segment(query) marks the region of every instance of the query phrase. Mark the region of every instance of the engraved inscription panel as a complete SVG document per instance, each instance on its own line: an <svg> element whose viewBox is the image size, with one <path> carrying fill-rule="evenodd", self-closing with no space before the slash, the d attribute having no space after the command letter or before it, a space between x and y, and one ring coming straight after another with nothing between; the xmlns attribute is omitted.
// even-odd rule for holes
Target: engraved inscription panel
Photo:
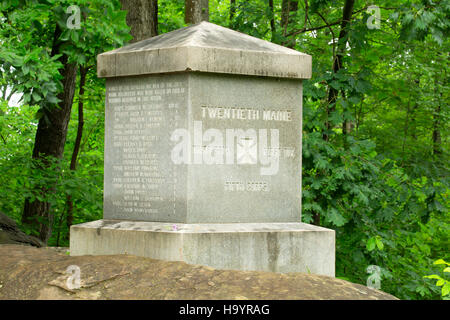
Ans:
<svg viewBox="0 0 450 320"><path fill-rule="evenodd" d="M245 77L234 75L196 73L190 75L190 105L192 117L190 124L193 149L189 170L188 209L188 222L244 222L301 222L301 145L302 85L301 81L263 77Z"/></svg>
<svg viewBox="0 0 450 320"><path fill-rule="evenodd" d="M108 79L106 87L105 161L104 219L116 219L190 223L275 222L297 222L301 220L301 138L302 88L301 81L295 80L200 73L185 73L180 74L131 77Z"/></svg>
<svg viewBox="0 0 450 320"><path fill-rule="evenodd" d="M106 87L105 159L104 210L104 219L118 219L156 221L174 221L184 219L186 214L186 167L182 165L174 165L170 159L170 134L177 128L186 126L187 94L187 75L162 75L107 79Z"/></svg>

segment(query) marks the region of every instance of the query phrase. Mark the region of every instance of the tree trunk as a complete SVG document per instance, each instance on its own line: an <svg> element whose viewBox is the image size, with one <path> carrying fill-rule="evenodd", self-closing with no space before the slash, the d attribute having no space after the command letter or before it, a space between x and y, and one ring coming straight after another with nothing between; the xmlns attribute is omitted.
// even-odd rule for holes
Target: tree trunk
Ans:
<svg viewBox="0 0 450 320"><path fill-rule="evenodd" d="M435 91L436 106L433 113L432 141L432 151L434 156L438 156L442 155L442 151L441 126L441 103L443 94L442 91L438 93L439 83L440 77L435 77L435 88L434 93ZM444 68L443 79L446 79L446 73ZM442 55L438 55L441 57Z"/></svg>
<svg viewBox="0 0 450 320"><path fill-rule="evenodd" d="M60 159L63 155L75 89L76 71L76 64L68 64L68 58L64 53L59 60L64 66L60 72L62 77L63 91L57 96L61 100L57 106L49 106L44 109L44 114L39 121L38 127L36 133L32 157L36 159L42 160L42 169L46 169L49 165L44 158L50 156ZM50 237L52 229L53 220L53 216L50 210L50 204L45 201L40 201L36 198L32 203L29 198L25 199L24 209L22 217L22 223L29 226L32 232L38 234L39 239L46 243ZM55 29L54 41L51 55L53 56L59 52L59 44L57 40L61 32L60 28L57 25ZM45 198L50 193L54 191L55 186L47 186L37 191Z"/></svg>
<svg viewBox="0 0 450 320"><path fill-rule="evenodd" d="M342 60L345 53L346 47L346 41L341 40L346 38L348 34L348 30L347 27L351 20L353 8L355 0L346 0L344 5L343 12L343 17L340 29L339 38L338 43L339 43L337 52L336 57L334 57L332 69L333 73L337 73L342 67ZM335 105L339 91L330 86L326 109L327 119L325 125L327 132L323 133L323 138L325 141L329 141L329 135L328 133L331 129L331 123L327 120L331 114L335 109ZM320 213L314 213L313 218L313 224L320 225Z"/></svg>
<svg viewBox="0 0 450 320"><path fill-rule="evenodd" d="M344 119L342 126L342 131L344 135L350 134L354 127L354 123L351 121L347 119ZM342 90L341 93L342 97L345 99L345 91ZM347 107L345 110L344 108L344 112L347 111L348 111ZM344 141L346 141L345 139Z"/></svg>
<svg viewBox="0 0 450 320"><path fill-rule="evenodd" d="M433 151L433 155L440 155L442 154L441 143L440 120L441 106L437 105L435 110L433 114L433 130L432 135Z"/></svg>
<svg viewBox="0 0 450 320"><path fill-rule="evenodd" d="M236 12L236 0L230 0L230 25L233 20Z"/></svg>
<svg viewBox="0 0 450 320"><path fill-rule="evenodd" d="M351 20L355 0L346 0L344 6L343 11L343 15L338 41L337 55L334 58L332 67L333 73L337 73L342 67L342 62L346 49L346 43L343 39L347 38L348 32L347 28ZM330 86L329 89L329 93L327 101L327 108L326 106L327 119L334 110L335 112L335 105L338 95L338 90ZM331 130L331 123L327 120L325 125L327 131ZM328 141L329 139L328 132L323 135L323 140Z"/></svg>
<svg viewBox="0 0 450 320"><path fill-rule="evenodd" d="M131 43L139 41L158 35L158 4L157 0L121 0L122 8L123 10L127 10L127 14L126 19L127 25L131 28L130 32L133 37Z"/></svg>
<svg viewBox="0 0 450 320"><path fill-rule="evenodd" d="M313 220L312 224L318 226L322 225L320 223L320 213L317 213L317 212L313 214Z"/></svg>
<svg viewBox="0 0 450 320"><path fill-rule="evenodd" d="M191 24L195 24L199 23L203 21L209 21L209 0L185 0L185 22Z"/></svg>
<svg viewBox="0 0 450 320"><path fill-rule="evenodd" d="M77 134L72 155L70 166L70 170L75 171L77 164L77 158L79 153L82 136L83 132L84 120L84 114L83 110L84 104L84 90L87 72L88 72L88 68L81 66L80 69L80 79L78 99L78 121ZM73 222L73 203L72 198L69 194L66 201L67 215L66 224L69 230Z"/></svg>
<svg viewBox="0 0 450 320"><path fill-rule="evenodd" d="M291 22L289 18L291 12L296 12L298 9L298 0L282 0L281 17L280 25L283 30L283 35L286 36L289 23ZM307 5L305 9L306 11L307 9ZM307 14L307 12L304 13Z"/></svg>
<svg viewBox="0 0 450 320"><path fill-rule="evenodd" d="M275 38L276 28L275 29L275 24L274 7L273 0L269 0L269 7L271 15L270 19L271 37L271 41L273 42Z"/></svg>
<svg viewBox="0 0 450 320"><path fill-rule="evenodd" d="M353 122L349 120L344 120L343 125L343 134L350 134L353 130L355 126Z"/></svg>

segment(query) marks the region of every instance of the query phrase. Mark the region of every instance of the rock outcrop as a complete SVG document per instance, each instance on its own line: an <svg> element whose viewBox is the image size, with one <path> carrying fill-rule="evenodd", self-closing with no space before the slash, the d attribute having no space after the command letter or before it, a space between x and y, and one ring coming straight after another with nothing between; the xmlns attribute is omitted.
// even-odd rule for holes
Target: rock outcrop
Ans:
<svg viewBox="0 0 450 320"><path fill-rule="evenodd" d="M19 229L15 221L0 211L0 244L16 244L29 245L37 247L41 247L45 245L37 238L28 235Z"/></svg>
<svg viewBox="0 0 450 320"><path fill-rule="evenodd" d="M353 300L370 299L396 299L392 295L357 284L331 277L299 273L284 274L267 272L220 270L198 265L190 265L183 262L171 262L127 255L93 256L69 256L66 252L48 247L43 248L15 245L0 245L0 299L207 299L249 299L253 300L276 299L314 299L349 299ZM78 274L80 282L76 282Z"/></svg>

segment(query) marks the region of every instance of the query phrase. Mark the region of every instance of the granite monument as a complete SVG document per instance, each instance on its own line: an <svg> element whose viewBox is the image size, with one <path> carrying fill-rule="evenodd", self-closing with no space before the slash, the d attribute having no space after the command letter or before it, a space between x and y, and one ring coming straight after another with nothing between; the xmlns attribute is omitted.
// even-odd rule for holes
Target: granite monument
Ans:
<svg viewBox="0 0 450 320"><path fill-rule="evenodd" d="M301 183L302 81L311 77L311 56L207 22L193 25L98 55L98 76L106 79L104 202L103 220L71 226L70 239L71 255L124 253L166 260L177 260L224 269L257 270L280 272L307 272L334 276L335 250L335 234L332 230L301 223Z"/></svg>

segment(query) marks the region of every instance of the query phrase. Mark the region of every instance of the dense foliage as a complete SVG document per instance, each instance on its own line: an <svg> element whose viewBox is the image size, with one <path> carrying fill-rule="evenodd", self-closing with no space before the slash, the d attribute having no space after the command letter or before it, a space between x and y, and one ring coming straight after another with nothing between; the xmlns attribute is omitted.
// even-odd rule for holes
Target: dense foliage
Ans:
<svg viewBox="0 0 450 320"><path fill-rule="evenodd" d="M366 285L368 266L375 265L381 267L381 289L403 299L439 299L448 289L448 274L434 261L450 261L449 168L448 131L449 115L448 100L449 42L448 38L450 5L447 1L403 0L369 2L355 1L346 33L342 33L343 8L349 1L314 0L300 1L287 12L283 6L287 1L235 0L234 11L230 15L230 1L210 0L210 21L270 41L313 55L313 78L304 82L303 120L303 187L302 221L336 229L336 276ZM43 197L38 191L40 185L55 185L55 190L48 197L55 220L50 245L68 245L68 229L65 223L68 194L74 201L74 223L100 219L102 215L104 109L104 83L96 78L95 67L89 69L84 94L85 124L77 170L68 170L76 136L78 113L72 112L63 161L54 161L44 170L31 156L37 123L44 101L53 102L60 87L59 64L51 54L52 24L65 21L67 14L61 9L75 3L85 10L85 27L79 30L67 29L61 35L71 59L82 65L93 66L96 54L120 45L127 40L124 14L120 13L118 1L18 1L8 0L1 4L0 49L2 100L0 107L0 210L20 221L25 197ZM159 32L164 33L184 26L184 0L158 0ZM372 3L380 9L380 28L368 28L371 13L366 10ZM23 101L17 106L13 106L11 92L23 93ZM339 55L343 57L337 69L333 63Z"/></svg>

